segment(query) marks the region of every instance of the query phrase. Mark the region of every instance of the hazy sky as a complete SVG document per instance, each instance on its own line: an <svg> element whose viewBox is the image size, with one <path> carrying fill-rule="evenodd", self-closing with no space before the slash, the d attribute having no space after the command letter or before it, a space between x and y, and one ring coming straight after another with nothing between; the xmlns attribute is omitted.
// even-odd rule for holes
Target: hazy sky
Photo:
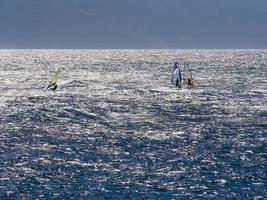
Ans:
<svg viewBox="0 0 267 200"><path fill-rule="evenodd" d="M0 0L0 48L267 48L267 0Z"/></svg>

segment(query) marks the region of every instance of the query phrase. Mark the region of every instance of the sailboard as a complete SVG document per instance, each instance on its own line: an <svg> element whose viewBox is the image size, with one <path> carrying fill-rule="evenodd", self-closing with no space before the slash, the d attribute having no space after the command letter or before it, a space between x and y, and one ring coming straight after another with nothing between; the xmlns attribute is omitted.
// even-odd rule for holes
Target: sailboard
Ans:
<svg viewBox="0 0 267 200"><path fill-rule="evenodd" d="M58 68L54 75L52 79L49 83L45 90L45 91L52 90L56 90L57 88L57 84L59 77L59 75L61 71L61 67L58 67Z"/></svg>

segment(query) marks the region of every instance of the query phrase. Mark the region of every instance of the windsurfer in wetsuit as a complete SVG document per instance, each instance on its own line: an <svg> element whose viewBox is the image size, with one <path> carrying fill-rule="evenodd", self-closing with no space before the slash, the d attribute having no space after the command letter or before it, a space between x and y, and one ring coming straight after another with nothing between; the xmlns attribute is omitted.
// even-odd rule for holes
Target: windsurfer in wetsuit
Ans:
<svg viewBox="0 0 267 200"><path fill-rule="evenodd" d="M176 79L176 87L177 89L181 89L181 85L179 79Z"/></svg>
<svg viewBox="0 0 267 200"><path fill-rule="evenodd" d="M175 85L177 89L181 89L181 81L177 78L175 74L174 74L171 79L171 82L174 82L174 77L176 80L175 81Z"/></svg>
<svg viewBox="0 0 267 200"><path fill-rule="evenodd" d="M192 87L193 85L193 83L190 77L189 79L188 77L187 82L189 87Z"/></svg>
<svg viewBox="0 0 267 200"><path fill-rule="evenodd" d="M48 86L46 90L51 90L55 91L57 88L57 84L55 82L49 85Z"/></svg>
<svg viewBox="0 0 267 200"><path fill-rule="evenodd" d="M57 84L55 82L52 86L54 87L51 87L51 90L55 91L57 88Z"/></svg>
<svg viewBox="0 0 267 200"><path fill-rule="evenodd" d="M175 62L174 65L175 70L174 71L172 76L171 81L172 82L174 83L177 89L181 89L182 87L181 83L182 79L182 76L178 62Z"/></svg>

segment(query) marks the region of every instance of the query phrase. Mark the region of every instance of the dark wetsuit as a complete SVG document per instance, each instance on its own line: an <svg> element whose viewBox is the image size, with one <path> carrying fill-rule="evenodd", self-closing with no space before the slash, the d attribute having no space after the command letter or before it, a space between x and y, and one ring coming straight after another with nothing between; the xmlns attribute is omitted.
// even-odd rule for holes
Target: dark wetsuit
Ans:
<svg viewBox="0 0 267 200"><path fill-rule="evenodd" d="M55 91L57 88L57 84L55 83L51 84L47 87L47 90L51 90Z"/></svg>
<svg viewBox="0 0 267 200"><path fill-rule="evenodd" d="M176 87L179 89L181 89L181 85L179 80L177 78L176 83Z"/></svg>
<svg viewBox="0 0 267 200"><path fill-rule="evenodd" d="M192 87L193 85L193 83L191 79L189 77L187 81L188 81L188 86Z"/></svg>
<svg viewBox="0 0 267 200"><path fill-rule="evenodd" d="M51 87L51 91L52 89L53 91L57 89L57 84L53 84L54 87Z"/></svg>

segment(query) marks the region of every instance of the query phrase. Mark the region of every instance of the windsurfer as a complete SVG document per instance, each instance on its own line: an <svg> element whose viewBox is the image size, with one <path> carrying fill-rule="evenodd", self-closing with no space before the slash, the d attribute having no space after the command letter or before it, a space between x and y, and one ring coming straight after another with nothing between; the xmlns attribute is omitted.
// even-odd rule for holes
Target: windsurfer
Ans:
<svg viewBox="0 0 267 200"><path fill-rule="evenodd" d="M58 84L54 83L51 88L51 90L55 91L57 89L57 85Z"/></svg>
<svg viewBox="0 0 267 200"><path fill-rule="evenodd" d="M181 83L182 79L182 76L178 62L175 62L174 65L175 69L172 76L171 81L174 85L175 83L175 85L177 89L181 89L182 87Z"/></svg>
<svg viewBox="0 0 267 200"><path fill-rule="evenodd" d="M46 91L47 90L51 90L55 91L57 88L57 82L59 78L59 74L61 70L61 67L59 67L54 76L52 80L51 80L49 84L45 90Z"/></svg>
<svg viewBox="0 0 267 200"><path fill-rule="evenodd" d="M55 82L51 84L47 87L47 90L51 90L55 91L57 88L57 84Z"/></svg>
<svg viewBox="0 0 267 200"><path fill-rule="evenodd" d="M188 77L187 82L189 87L192 87L193 85L193 83L190 77L189 79Z"/></svg>
<svg viewBox="0 0 267 200"><path fill-rule="evenodd" d="M176 82L176 87L177 89L181 89L181 85L179 79L177 79Z"/></svg>

